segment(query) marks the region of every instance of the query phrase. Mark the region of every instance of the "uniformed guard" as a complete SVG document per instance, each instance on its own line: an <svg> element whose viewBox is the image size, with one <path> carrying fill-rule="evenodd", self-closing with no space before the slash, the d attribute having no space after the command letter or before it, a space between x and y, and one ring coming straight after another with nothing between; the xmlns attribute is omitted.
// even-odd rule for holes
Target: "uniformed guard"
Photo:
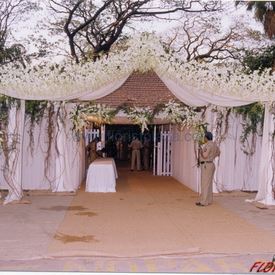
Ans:
<svg viewBox="0 0 275 275"><path fill-rule="evenodd" d="M216 143L214 142L213 141L213 136L211 132L206 132L205 135L205 145L201 148L200 146L199 152L201 171L201 191L200 195L199 202L196 203L197 206L206 206L212 203L213 201L213 180L215 168L215 166L213 162L216 157L220 155L220 150Z"/></svg>
<svg viewBox="0 0 275 275"><path fill-rule="evenodd" d="M135 163L138 171L142 170L141 169L140 151L142 147L142 144L136 136L135 136L132 141L130 145L128 146L132 149L131 166L131 171L133 171L135 167Z"/></svg>

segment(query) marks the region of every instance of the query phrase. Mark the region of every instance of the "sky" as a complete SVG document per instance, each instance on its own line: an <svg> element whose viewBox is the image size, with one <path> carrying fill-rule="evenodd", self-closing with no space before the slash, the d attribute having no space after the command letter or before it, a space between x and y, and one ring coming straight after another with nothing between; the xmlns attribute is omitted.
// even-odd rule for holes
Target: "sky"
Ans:
<svg viewBox="0 0 275 275"><path fill-rule="evenodd" d="M24 40L30 35L34 35L36 37L40 36L45 37L49 41L54 42L57 38L50 35L44 30L40 29L39 22L44 20L48 20L48 12L46 11L45 4L43 0L33 0L38 1L42 5L43 9L37 12L30 14L26 21L21 23L20 25L16 26L13 36L18 42L22 42L25 46ZM258 31L263 32L263 27L261 23L256 21L253 17L253 12L247 12L245 6L238 6L238 8L235 7L234 1L223 1L224 5L226 5L226 12L223 12L222 17L221 24L224 31L225 31L233 24L238 20L244 22L252 28ZM151 22L134 22L133 25L136 30L135 32L141 32L146 31L150 32L153 31L159 35L164 36L170 32L175 27L179 26L180 22L177 20L172 20L171 22L167 22L155 20ZM31 40L29 45L27 47L28 52L32 52L37 49L35 43ZM178 18L178 14L173 14L172 19ZM133 30L128 30L128 33L133 32ZM61 60L63 57L60 56Z"/></svg>

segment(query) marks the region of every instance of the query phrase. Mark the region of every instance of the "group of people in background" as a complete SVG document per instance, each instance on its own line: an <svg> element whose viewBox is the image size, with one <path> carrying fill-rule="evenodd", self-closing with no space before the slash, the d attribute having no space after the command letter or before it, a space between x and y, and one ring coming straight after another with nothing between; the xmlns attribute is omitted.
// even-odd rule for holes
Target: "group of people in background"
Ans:
<svg viewBox="0 0 275 275"><path fill-rule="evenodd" d="M126 138L119 136L115 139L111 137L106 140L104 148L98 148L102 146L98 146L100 142L99 138L95 138L88 144L86 148L87 156L87 163L88 165L92 162L97 158L102 156L104 153L106 157L111 157L116 160L123 161L131 161L131 171L135 170L135 169L139 171L144 170L149 170L151 166L152 150L152 144L151 139L145 136L140 139L135 134L130 142Z"/></svg>

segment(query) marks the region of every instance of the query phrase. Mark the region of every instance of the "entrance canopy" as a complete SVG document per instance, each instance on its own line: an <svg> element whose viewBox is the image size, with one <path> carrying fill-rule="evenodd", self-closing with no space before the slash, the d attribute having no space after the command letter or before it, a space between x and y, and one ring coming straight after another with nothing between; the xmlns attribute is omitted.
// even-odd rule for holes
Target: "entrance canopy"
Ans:
<svg viewBox="0 0 275 275"><path fill-rule="evenodd" d="M226 65L211 64L187 63L182 62L178 56L166 53L158 39L151 35L146 34L129 41L127 50L112 53L96 62L88 62L84 64L73 64L65 63L57 65L48 65L43 67L21 68L14 69L13 65L1 67L0 72L1 76L0 93L19 99L60 101L69 100L95 100L108 95L121 86L134 71L146 72L151 70L155 72L176 97L190 106L204 106L210 104L227 107L245 105L254 102L270 102L275 101L275 76L266 72L260 75L256 72L250 75L244 74L241 68L237 68L230 64Z"/></svg>
<svg viewBox="0 0 275 275"><path fill-rule="evenodd" d="M10 123L10 133L14 133L14 129L20 128L19 134L23 137L24 126L25 100L73 101L88 101L100 99L110 94L122 86L134 71L143 72L154 71L173 94L180 100L190 106L199 106L214 105L228 107L245 105L255 102L265 102L265 113L261 155L259 171L259 187L256 200L263 200L267 204L275 204L272 192L275 184L273 164L274 160L273 150L274 146L274 131L275 111L269 107L275 100L275 74L266 71L261 74L255 73L248 75L244 74L242 69L230 64L224 65L214 64L186 63L180 60L179 56L170 54L166 52L157 38L151 35L146 34L129 41L127 50L110 53L107 57L103 57L96 62L89 62L82 64L75 64L65 63L57 65L47 65L43 67L22 68L11 65L0 67L1 78L0 85L0 93L14 98L21 99L21 115L17 117L11 114L9 119L15 123ZM65 140L65 130L58 134L63 137L59 141L65 156L67 148L61 140ZM20 189L21 168L17 169L16 184ZM18 195L13 191L7 201L18 198L22 195L22 188ZM60 160L61 165L56 169L61 171L65 166L65 160ZM68 173L62 179L62 185L71 175L68 167ZM20 142L20 153L22 156L23 138ZM22 166L22 160L20 155L19 160L18 168Z"/></svg>

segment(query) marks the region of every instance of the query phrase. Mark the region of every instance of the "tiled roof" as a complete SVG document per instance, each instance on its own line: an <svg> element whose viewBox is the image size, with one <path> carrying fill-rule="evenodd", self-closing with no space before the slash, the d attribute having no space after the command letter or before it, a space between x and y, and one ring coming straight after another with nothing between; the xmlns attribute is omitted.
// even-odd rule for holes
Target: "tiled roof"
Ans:
<svg viewBox="0 0 275 275"><path fill-rule="evenodd" d="M133 73L126 81L122 86L109 95L102 98L96 100L96 103L105 104L112 107L116 107L125 104L132 105L139 107L144 107L148 106L153 107L161 103L167 103L171 99L177 99L170 91L157 75L156 73L152 72L148 72L144 74L140 73Z"/></svg>

